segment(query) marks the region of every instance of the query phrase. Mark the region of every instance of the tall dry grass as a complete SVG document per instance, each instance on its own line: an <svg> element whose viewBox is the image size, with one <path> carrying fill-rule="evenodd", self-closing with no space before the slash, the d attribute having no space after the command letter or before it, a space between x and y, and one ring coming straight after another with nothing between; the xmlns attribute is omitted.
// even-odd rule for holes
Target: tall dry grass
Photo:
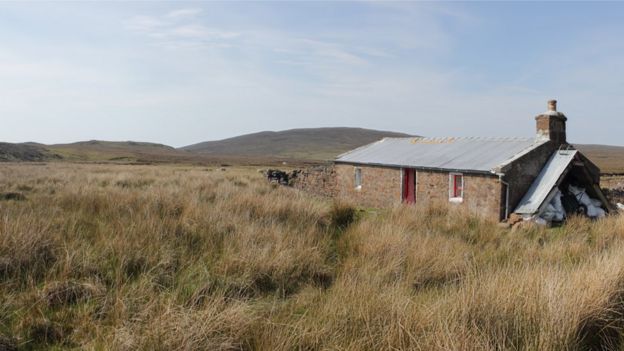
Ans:
<svg viewBox="0 0 624 351"><path fill-rule="evenodd" d="M200 167L83 165L65 164L33 165L8 164L0 166L0 193L18 193L24 196L0 201L0 349L183 350L323 350L403 349L426 350L543 350L620 349L624 326L624 217L613 217L594 222L574 217L565 227L553 229L531 227L510 231L448 205L399 207L381 211L365 211L266 183L255 170L240 168L222 172Z"/></svg>

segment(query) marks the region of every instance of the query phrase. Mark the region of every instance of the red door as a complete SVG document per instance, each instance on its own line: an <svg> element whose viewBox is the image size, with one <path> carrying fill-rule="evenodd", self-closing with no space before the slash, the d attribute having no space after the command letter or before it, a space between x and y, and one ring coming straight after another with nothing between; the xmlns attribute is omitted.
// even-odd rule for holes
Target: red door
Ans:
<svg viewBox="0 0 624 351"><path fill-rule="evenodd" d="M414 169L404 169L403 182L403 201L406 203L415 203L416 198L415 194L416 182L416 173Z"/></svg>

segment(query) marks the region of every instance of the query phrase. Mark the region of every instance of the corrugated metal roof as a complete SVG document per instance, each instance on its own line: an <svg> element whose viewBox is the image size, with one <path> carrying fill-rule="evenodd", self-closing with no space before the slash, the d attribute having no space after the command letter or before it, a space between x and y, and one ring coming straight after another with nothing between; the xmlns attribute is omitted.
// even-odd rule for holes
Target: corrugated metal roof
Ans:
<svg viewBox="0 0 624 351"><path fill-rule="evenodd" d="M547 142L543 139L527 138L432 138L419 137L415 138L385 138L377 142L356 149L338 156L336 162L407 167L429 169L471 171L490 173L513 159L518 155L525 153Z"/></svg>
<svg viewBox="0 0 624 351"><path fill-rule="evenodd" d="M522 199L514 212L520 214L532 215L538 212L541 206L547 198L555 186L578 152L577 150L561 150L555 152L548 161L525 195Z"/></svg>

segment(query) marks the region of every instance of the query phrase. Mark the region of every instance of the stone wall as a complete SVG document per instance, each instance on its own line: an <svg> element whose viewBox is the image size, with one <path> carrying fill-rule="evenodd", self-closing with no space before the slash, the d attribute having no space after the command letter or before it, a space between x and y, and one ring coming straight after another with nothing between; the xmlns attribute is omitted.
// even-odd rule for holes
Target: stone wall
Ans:
<svg viewBox="0 0 624 351"><path fill-rule="evenodd" d="M342 199L364 206L371 207L389 207L401 203L401 180L402 174L399 168L395 168L341 164L335 165L337 180L337 196ZM360 167L362 176L362 185L358 190L355 185L355 169Z"/></svg>
<svg viewBox="0 0 624 351"><path fill-rule="evenodd" d="M463 199L461 203L455 205L467 207L472 212L477 213L494 220L501 220L504 213L504 205L502 202L502 186L497 177L487 175L471 174L463 173L464 184ZM442 203L449 202L450 176L448 172L438 172L417 170L416 199L416 204L424 204L436 202Z"/></svg>
<svg viewBox="0 0 624 351"><path fill-rule="evenodd" d="M293 187L311 193L327 197L335 197L337 192L336 183L337 178L334 165L326 165L324 166L320 166L309 168L302 170L292 182Z"/></svg>
<svg viewBox="0 0 624 351"><path fill-rule="evenodd" d="M340 199L365 207L387 208L402 203L402 170L397 168L344 164L311 168L302 171L293 183L295 188L318 195ZM464 174L464 194L463 201L454 205L466 207L474 212L495 220L501 219L504 212L504 200L502 196L502 185L496 176L472 174ZM416 170L416 203L425 205L436 202L449 203L449 172L439 172ZM356 188L355 181L355 168L361 168L362 184L361 188Z"/></svg>
<svg viewBox="0 0 624 351"><path fill-rule="evenodd" d="M504 169L503 172L505 174L504 179L509 185L509 209L510 213L514 211L520 201L539 174L548 160L556 149L552 141L541 146L524 155L510 164L508 169Z"/></svg>
<svg viewBox="0 0 624 351"><path fill-rule="evenodd" d="M365 206L376 207L388 207L402 203L402 170L398 168L378 167L356 165L336 164L337 186L336 195L340 198ZM502 201L502 186L496 176L472 174L464 174L464 196L462 202L455 205L463 206L474 212L495 220L501 219L504 212L504 205ZM416 170L416 204L428 204L436 202L449 203L449 198L450 177L448 172L440 172ZM355 186L355 168L360 168L362 173L362 186L359 190Z"/></svg>

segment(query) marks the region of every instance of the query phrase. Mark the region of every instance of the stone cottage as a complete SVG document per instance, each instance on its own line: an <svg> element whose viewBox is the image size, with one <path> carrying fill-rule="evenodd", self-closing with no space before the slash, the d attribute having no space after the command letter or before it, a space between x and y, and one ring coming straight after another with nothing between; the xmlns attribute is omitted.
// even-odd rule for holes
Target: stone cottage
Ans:
<svg viewBox="0 0 624 351"><path fill-rule="evenodd" d="M601 170L566 141L566 116L556 110L556 100L548 101L548 110L536 117L536 136L532 138L472 138L460 137L438 138L415 137L401 138L386 138L345 153L337 157L332 165L304 171L294 185L301 189L354 202L362 206L375 207L386 207L401 203L407 204L440 201L448 202L467 207L492 219L505 220L514 212L525 217L536 216L543 212L554 197L559 195L558 191L572 184L583 188L590 197L597 200L605 212L611 209L599 186Z"/></svg>

